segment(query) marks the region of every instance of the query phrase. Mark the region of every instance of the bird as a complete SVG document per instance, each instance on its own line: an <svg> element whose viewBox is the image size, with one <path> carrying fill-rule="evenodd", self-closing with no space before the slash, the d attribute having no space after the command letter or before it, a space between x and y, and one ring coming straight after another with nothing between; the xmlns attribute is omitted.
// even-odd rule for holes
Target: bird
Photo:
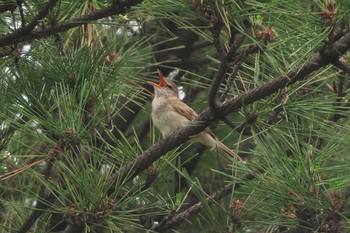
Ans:
<svg viewBox="0 0 350 233"><path fill-rule="evenodd" d="M163 138L165 138L173 133L177 128L188 126L190 122L197 118L198 114L189 106L179 98L178 89L176 85L172 80L165 78L163 74L158 69L159 75L159 83L147 82L154 87L154 97L152 101L152 122L161 133ZM220 141L209 127L208 127L198 134L193 136L190 141L194 142L198 142L212 149L216 149L221 154L226 154L236 159L241 162L244 160Z"/></svg>

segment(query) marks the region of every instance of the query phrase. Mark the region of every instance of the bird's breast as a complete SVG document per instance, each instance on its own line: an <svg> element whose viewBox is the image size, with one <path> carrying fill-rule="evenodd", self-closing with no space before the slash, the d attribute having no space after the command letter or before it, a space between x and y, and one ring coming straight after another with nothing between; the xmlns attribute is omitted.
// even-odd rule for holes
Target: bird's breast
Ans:
<svg viewBox="0 0 350 233"><path fill-rule="evenodd" d="M188 124L189 120L174 110L174 109L168 102L166 98L155 98L152 102L152 120L154 124L161 132L164 138L170 134L175 130L180 127L186 126Z"/></svg>

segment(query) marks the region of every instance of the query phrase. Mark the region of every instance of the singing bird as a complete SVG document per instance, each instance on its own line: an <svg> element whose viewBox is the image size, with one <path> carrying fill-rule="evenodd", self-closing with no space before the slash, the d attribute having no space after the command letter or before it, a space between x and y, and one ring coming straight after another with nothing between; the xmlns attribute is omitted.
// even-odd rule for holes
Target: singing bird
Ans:
<svg viewBox="0 0 350 233"><path fill-rule="evenodd" d="M175 130L181 127L187 126L192 121L199 115L190 107L186 104L180 100L178 93L178 89L175 83L168 79L164 78L163 74L159 72L160 81L159 84L152 82L147 82L154 86L154 98L152 102L152 120L155 126L161 131L163 138L167 137ZM220 154L226 154L235 158L239 161L243 161L238 155L218 140L214 133L208 128L204 130L191 138L191 142L199 142L212 149L217 149Z"/></svg>

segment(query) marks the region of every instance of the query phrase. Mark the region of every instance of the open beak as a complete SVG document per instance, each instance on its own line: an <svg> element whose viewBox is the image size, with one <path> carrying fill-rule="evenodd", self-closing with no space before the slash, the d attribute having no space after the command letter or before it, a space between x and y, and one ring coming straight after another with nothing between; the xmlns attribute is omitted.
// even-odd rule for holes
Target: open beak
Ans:
<svg viewBox="0 0 350 233"><path fill-rule="evenodd" d="M165 87L165 82L164 75L160 72L162 71L158 70L160 80L159 84L152 82L149 81L148 84L152 85L157 88L160 88L161 89Z"/></svg>

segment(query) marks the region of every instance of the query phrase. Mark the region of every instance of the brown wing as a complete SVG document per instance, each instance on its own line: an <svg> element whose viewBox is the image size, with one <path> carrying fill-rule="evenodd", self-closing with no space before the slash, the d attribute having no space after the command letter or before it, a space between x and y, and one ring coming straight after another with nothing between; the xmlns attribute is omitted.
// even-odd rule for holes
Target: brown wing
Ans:
<svg viewBox="0 0 350 233"><path fill-rule="evenodd" d="M180 115L184 116L191 121L195 119L198 115L193 109L183 102L177 99L169 99L169 105L171 105L175 111L179 113Z"/></svg>
<svg viewBox="0 0 350 233"><path fill-rule="evenodd" d="M183 102L177 99L169 99L168 101L173 103L170 103L173 107L175 111L184 116L191 121L198 117L198 115L193 109ZM204 130L204 131L211 135L215 140L216 138L215 134L211 131L209 127Z"/></svg>

